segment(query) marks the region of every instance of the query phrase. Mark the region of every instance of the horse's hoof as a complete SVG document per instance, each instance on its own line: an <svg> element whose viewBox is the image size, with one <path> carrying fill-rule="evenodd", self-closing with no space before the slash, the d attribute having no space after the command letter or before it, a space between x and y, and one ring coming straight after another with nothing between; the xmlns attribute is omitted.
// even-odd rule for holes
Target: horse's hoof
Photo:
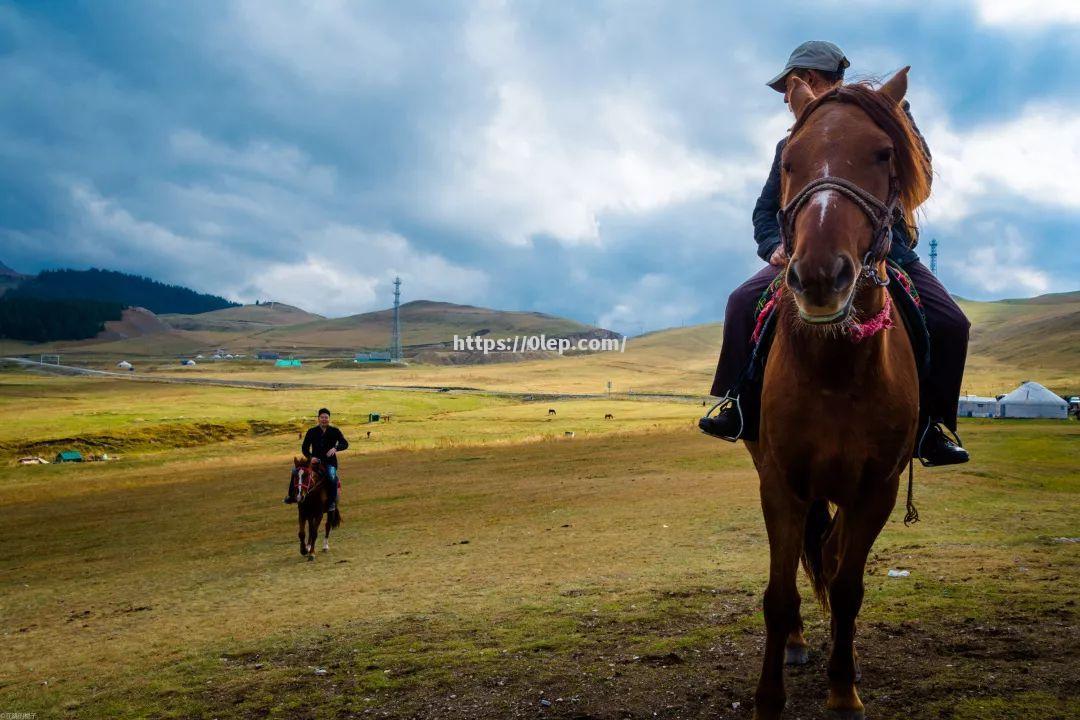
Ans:
<svg viewBox="0 0 1080 720"><path fill-rule="evenodd" d="M315 560L315 556L313 554L309 554L308 556L307 554L307 560L310 562Z"/></svg>
<svg viewBox="0 0 1080 720"><path fill-rule="evenodd" d="M809 661L809 655L808 648L804 646L793 646L785 648L785 665L806 665Z"/></svg>

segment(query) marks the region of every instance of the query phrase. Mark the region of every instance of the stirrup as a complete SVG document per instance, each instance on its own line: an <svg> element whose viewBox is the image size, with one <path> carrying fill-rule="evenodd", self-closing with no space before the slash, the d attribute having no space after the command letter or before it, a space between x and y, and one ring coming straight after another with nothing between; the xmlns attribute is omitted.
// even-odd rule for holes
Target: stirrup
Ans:
<svg viewBox="0 0 1080 720"><path fill-rule="evenodd" d="M936 467L936 465L928 464L923 457L923 446L927 435L931 427L936 425L940 426L942 431L946 438L952 440L959 448L964 449L962 441L957 431L951 430L945 426L943 422L933 420L928 418L927 422L920 435L916 449L915 456L923 467Z"/></svg>
<svg viewBox="0 0 1080 720"><path fill-rule="evenodd" d="M715 404L711 407L703 418L711 418L714 412L721 412L730 407L734 407L738 414L739 422L738 431L732 436L724 435L716 436L734 443L740 438L745 430L745 422L741 406L740 400L738 395L732 395L729 391Z"/></svg>

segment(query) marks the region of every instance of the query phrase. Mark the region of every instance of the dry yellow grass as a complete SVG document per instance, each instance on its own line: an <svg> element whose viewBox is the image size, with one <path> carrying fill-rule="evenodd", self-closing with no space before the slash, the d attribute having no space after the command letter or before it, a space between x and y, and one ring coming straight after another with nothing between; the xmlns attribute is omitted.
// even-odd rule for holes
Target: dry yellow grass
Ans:
<svg viewBox="0 0 1080 720"><path fill-rule="evenodd" d="M232 717L326 717L377 707L409 717L400 698L446 697L507 675L506 651L518 658L540 652L545 674L607 664L581 652L633 654L702 652L718 642L736 642L751 665L761 618L754 601L766 576L766 541L757 503L756 476L744 449L708 439L680 424L584 439L376 453L345 458L344 526L332 539L332 551L309 564L296 551L294 510L279 505L288 466L274 439L259 438L164 453L135 453L120 463L0 469L1 544L20 550L0 557L0 609L6 651L0 663L0 706L14 710L79 716ZM972 423L965 428L976 463L922 477L918 497L925 522L904 530L898 511L875 551L864 617L869 628L919 618L929 633L967 617L993 623L1001 607L1035 616L1060 607L1075 593L1076 554L1050 539L1076 533L1075 464L1063 451L1079 437L1076 424ZM452 422L520 422L534 406L485 406L459 415ZM691 608L704 585L736 601L706 606L674 634L663 624ZM309 687L315 665L331 666L333 686ZM914 580L901 584L883 576L895 564L912 569ZM527 693L525 678L498 692ZM824 631L815 613L807 608L815 638ZM588 692L602 693L600 677L587 681ZM728 677L709 663L705 677Z"/></svg>

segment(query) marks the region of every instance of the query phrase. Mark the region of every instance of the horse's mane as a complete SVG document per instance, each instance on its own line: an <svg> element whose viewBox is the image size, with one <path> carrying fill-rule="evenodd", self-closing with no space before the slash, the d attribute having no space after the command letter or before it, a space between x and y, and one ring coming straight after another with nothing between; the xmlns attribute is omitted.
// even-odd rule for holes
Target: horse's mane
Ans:
<svg viewBox="0 0 1080 720"><path fill-rule="evenodd" d="M843 102L858 106L888 135L894 147L894 156L901 203L907 224L914 231L914 211L929 197L932 174L930 159L922 141L913 129L906 114L897 103L864 81L840 86L817 97L805 108L792 128L790 135L794 137L819 106L827 102Z"/></svg>

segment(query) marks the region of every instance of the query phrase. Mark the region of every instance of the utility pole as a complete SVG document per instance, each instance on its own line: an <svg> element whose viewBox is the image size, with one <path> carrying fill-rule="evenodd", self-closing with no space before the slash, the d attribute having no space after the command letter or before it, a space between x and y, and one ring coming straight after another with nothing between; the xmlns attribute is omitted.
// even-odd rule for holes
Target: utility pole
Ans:
<svg viewBox="0 0 1080 720"><path fill-rule="evenodd" d="M390 353L392 361L399 361L402 359L402 347L400 321L400 290L401 282L400 277L395 277L394 286L393 324Z"/></svg>
<svg viewBox="0 0 1080 720"><path fill-rule="evenodd" d="M937 261L938 255L938 242L936 238L932 238L930 244L930 270L936 275L938 271Z"/></svg>

